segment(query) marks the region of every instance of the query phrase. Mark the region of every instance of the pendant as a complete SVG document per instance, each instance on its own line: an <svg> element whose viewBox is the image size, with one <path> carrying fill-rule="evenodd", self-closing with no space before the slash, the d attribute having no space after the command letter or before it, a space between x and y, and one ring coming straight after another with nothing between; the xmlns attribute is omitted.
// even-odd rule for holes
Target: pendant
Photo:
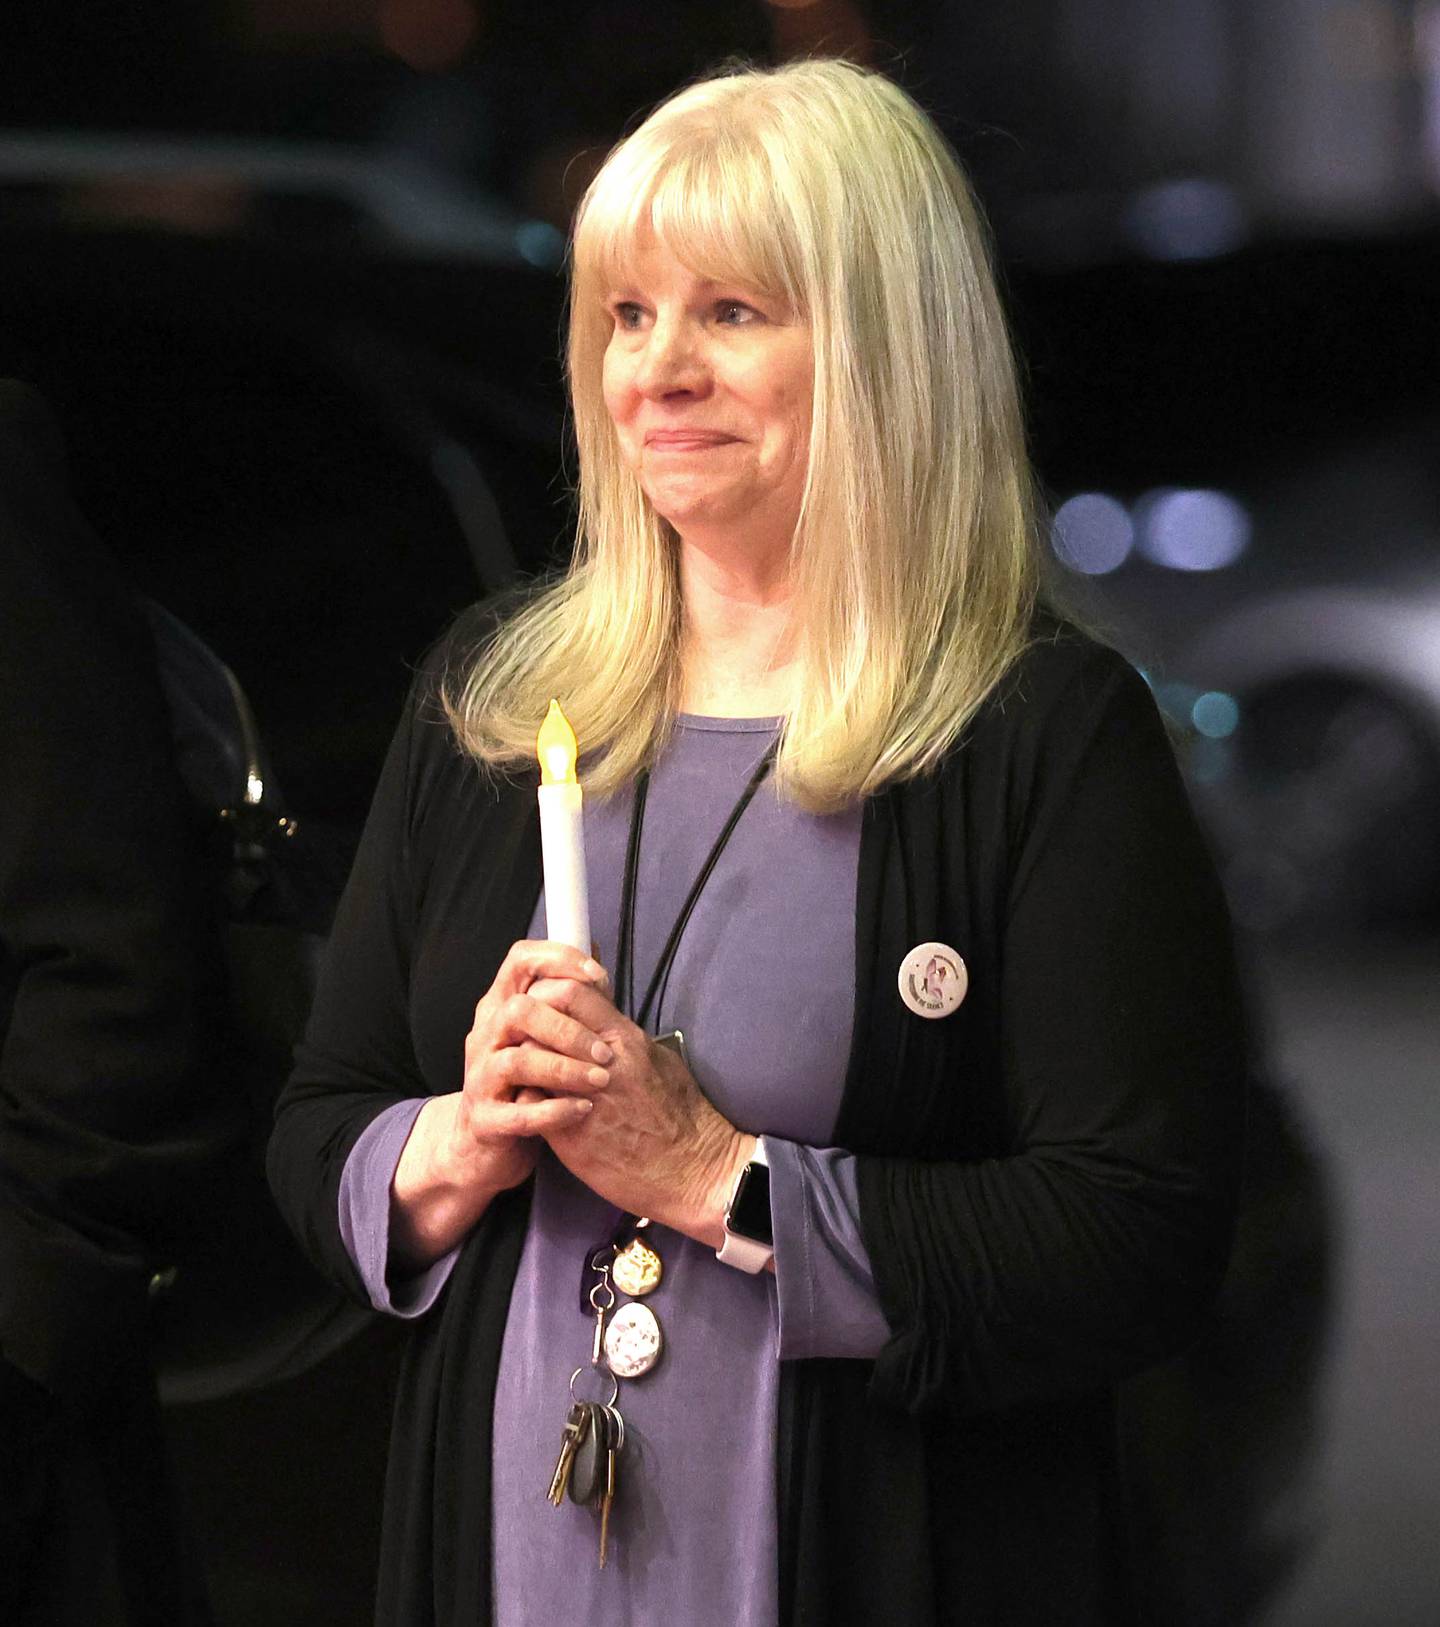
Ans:
<svg viewBox="0 0 1440 1627"><path fill-rule="evenodd" d="M660 1256L638 1234L616 1253L611 1270L612 1278L616 1287L629 1296L640 1298L652 1292L660 1283L663 1273L663 1266Z"/></svg>
<svg viewBox="0 0 1440 1627"><path fill-rule="evenodd" d="M606 1359L612 1373L620 1379L634 1380L650 1372L659 1360L663 1346L663 1338L658 1320L648 1306L632 1301L619 1308L609 1319L604 1338Z"/></svg>

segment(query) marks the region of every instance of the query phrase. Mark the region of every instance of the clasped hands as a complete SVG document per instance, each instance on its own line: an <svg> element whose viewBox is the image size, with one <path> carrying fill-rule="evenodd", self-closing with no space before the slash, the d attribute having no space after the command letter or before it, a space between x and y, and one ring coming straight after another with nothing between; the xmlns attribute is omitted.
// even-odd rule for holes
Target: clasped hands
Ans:
<svg viewBox="0 0 1440 1627"><path fill-rule="evenodd" d="M392 1198L410 1224L409 1262L418 1266L454 1245L496 1194L522 1183L536 1165L542 1138L571 1172L604 1200L719 1247L724 1200L755 1144L707 1101L683 1060L658 1044L615 1008L604 968L568 945L525 939L513 945L477 1008L465 1045L462 1089L428 1103L397 1168Z"/></svg>

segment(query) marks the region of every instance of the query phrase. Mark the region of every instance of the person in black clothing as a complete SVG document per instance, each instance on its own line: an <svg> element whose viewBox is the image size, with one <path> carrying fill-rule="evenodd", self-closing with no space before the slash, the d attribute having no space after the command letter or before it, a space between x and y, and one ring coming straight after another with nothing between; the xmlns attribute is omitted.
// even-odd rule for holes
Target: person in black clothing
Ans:
<svg viewBox="0 0 1440 1627"><path fill-rule="evenodd" d="M115 566L67 496L60 435L44 403L25 385L0 382L0 999L0 1620L18 1627L107 1627L111 1623L193 1624L210 1619L196 1571L186 1560L163 1448L149 1334L152 1283L195 1221L205 1173L225 1137L224 1085L208 1051L216 935L206 911L200 836L177 771L148 628Z"/></svg>

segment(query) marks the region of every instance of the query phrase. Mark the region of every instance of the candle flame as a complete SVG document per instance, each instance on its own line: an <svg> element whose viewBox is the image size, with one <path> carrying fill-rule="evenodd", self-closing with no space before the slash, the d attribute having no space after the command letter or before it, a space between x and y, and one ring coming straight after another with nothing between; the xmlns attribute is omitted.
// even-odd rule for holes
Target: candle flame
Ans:
<svg viewBox="0 0 1440 1627"><path fill-rule="evenodd" d="M541 726L537 738L537 753L541 768L541 784L578 784L576 769L578 746L576 737L557 700L552 698L546 717Z"/></svg>

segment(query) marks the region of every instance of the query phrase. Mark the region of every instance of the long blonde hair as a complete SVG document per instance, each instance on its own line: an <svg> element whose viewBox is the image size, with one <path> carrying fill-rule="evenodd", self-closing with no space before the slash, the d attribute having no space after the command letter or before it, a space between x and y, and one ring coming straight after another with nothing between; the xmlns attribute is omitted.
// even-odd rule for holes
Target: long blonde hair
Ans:
<svg viewBox="0 0 1440 1627"><path fill-rule="evenodd" d="M646 227L695 272L782 296L809 322L815 359L809 471L791 556L798 680L776 760L777 787L804 808L826 812L935 765L1025 644L1038 581L1036 510L1013 361L977 207L953 154L926 115L890 81L840 61L815 61L706 79L674 95L613 151L584 197L573 236L568 363L579 463L579 527L572 566L446 674L441 694L461 746L486 764L533 760L535 732L552 695L560 698L592 760L585 784L603 797L648 764L668 735L679 698L683 622L675 533L652 509L622 456L602 396L602 360L613 324L604 299Z"/></svg>

